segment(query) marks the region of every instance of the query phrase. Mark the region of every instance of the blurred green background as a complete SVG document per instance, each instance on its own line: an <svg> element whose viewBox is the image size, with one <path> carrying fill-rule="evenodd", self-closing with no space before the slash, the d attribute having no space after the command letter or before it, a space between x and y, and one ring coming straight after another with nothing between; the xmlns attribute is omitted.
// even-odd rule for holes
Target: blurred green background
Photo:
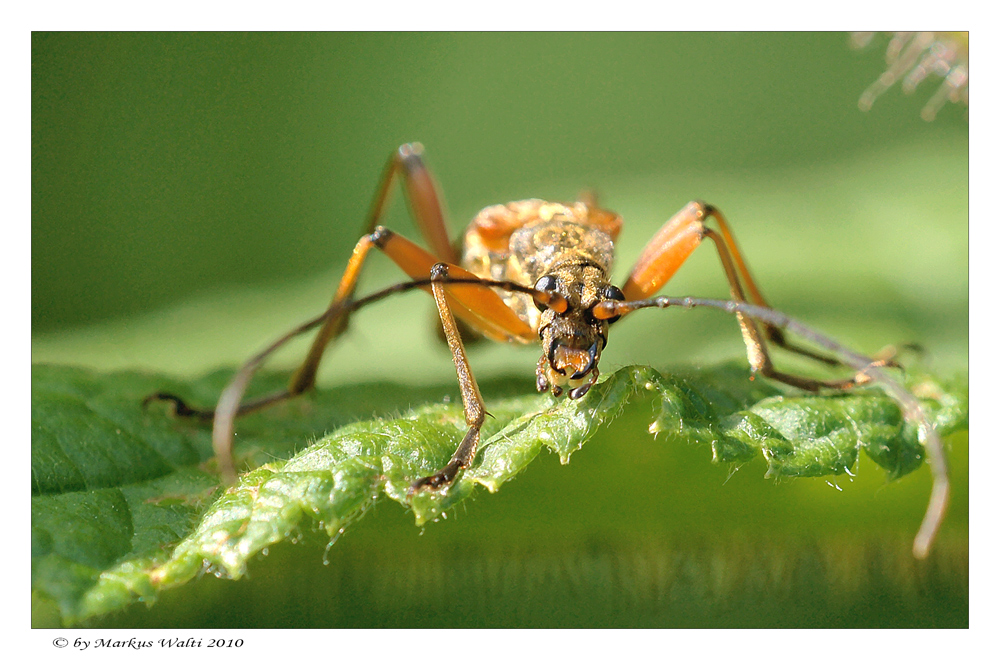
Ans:
<svg viewBox="0 0 1000 660"><path fill-rule="evenodd" d="M657 228L691 198L710 200L727 214L770 303L860 350L872 352L887 344L917 342L926 348L923 365L942 375L968 371L968 126L964 108L946 107L930 125L919 118L930 88L908 97L892 89L864 114L856 100L883 69L884 40L859 53L842 33L486 34L34 34L32 40L32 360L189 374L237 364L269 339L324 307L351 250L385 158L402 142L420 140L447 200L455 236L483 205L526 198L570 199L587 186L627 220L619 245L619 279ZM906 556L927 496L927 470L886 487L870 462L853 483L765 482L756 462L729 479L703 448L666 446L646 436L641 406L561 468L552 457L493 496L480 496L453 520L419 535L402 513L382 505L329 551L330 566L322 565L322 541L279 548L241 583L204 580L149 611L141 607L111 622L116 625L839 625L968 625L967 439L952 439L958 485L938 557L922 567ZM447 352L435 346L430 300L419 294L363 311L320 375L325 386L375 380L446 384L455 378ZM672 312L616 325L601 370L636 362L663 368L740 358L742 345L733 319L710 312ZM492 345L472 352L472 366L484 381L517 374L530 392L536 352ZM706 248L667 287L667 293L725 297L728 291L716 257ZM408 235L418 235L398 199L384 223ZM399 279L381 259L364 278L363 290ZM295 350L274 364L293 367Z"/></svg>
<svg viewBox="0 0 1000 660"><path fill-rule="evenodd" d="M422 140L455 216L452 226L458 231L482 205L591 185L613 200L607 183L658 173L753 174L775 168L804 172L822 163L857 157L932 135L960 143L968 131L961 109L949 108L930 126L917 113L930 90L912 97L889 92L869 114L856 111L857 97L881 71L882 50L850 51L845 34L271 34L34 34L32 44L32 327L48 331L158 307L214 287L296 278L318 273L343 260L356 236L383 160L401 142ZM668 214L705 189L663 195L659 214ZM716 193L711 200L728 211L742 237L755 229ZM806 209L775 209L776 213L809 213Z"/></svg>

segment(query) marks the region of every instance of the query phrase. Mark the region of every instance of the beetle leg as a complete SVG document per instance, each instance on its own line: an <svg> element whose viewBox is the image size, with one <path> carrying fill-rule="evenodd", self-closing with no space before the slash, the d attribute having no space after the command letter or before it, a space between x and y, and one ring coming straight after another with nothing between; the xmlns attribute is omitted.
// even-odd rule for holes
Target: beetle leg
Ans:
<svg viewBox="0 0 1000 660"><path fill-rule="evenodd" d="M735 318L739 321L751 368L755 372L759 372L764 376L809 391L817 391L821 388L847 389L856 385L869 382L870 378L865 371L858 371L853 378L829 381L806 378L779 371L775 368L756 321L738 311ZM714 231L705 226L702 233L715 243L730 285L732 299L742 302L748 302L745 296L731 256L727 248L725 239ZM820 357L804 349L797 352L813 357ZM840 364L839 361L833 360L832 364Z"/></svg>
<svg viewBox="0 0 1000 660"><path fill-rule="evenodd" d="M704 207L706 216L714 218L719 226L719 231L731 257L746 287L746 291L749 297L748 301L763 307L771 307L765 300L749 270L736 243L732 232L727 221L721 212L715 206L699 203ZM784 349L833 366L843 364L838 360L803 347L788 342L783 331L774 325L763 323L767 339ZM890 360L885 362L883 366L899 366Z"/></svg>
<svg viewBox="0 0 1000 660"><path fill-rule="evenodd" d="M755 283L739 251L727 222L717 209L702 202L691 202L665 224L644 249L622 289L625 299L629 302L648 298L661 289L706 237L715 244L728 281L732 298L740 302L752 302L762 307L769 307ZM752 370L765 376L810 391L816 391L821 388L846 389L871 380L863 371L848 379L827 381L805 378L779 371L773 366L764 336L783 348L832 365L841 365L842 361L787 343L780 328L763 322L765 333L762 333L756 321L737 311L736 316L740 326ZM706 226L707 218L715 218L720 228L718 232ZM891 361L871 361L874 366L895 366Z"/></svg>
<svg viewBox="0 0 1000 660"><path fill-rule="evenodd" d="M459 384L468 431L449 462L445 467L433 475L419 479L412 484L408 493L410 497L422 489L436 490L448 485L454 481L459 471L469 467L474 459L480 438L480 432L486 416L485 406L475 378L471 370L455 319L450 307L442 282L448 278L450 268L447 264L439 263L431 268L432 292L448 345L451 350Z"/></svg>
<svg viewBox="0 0 1000 660"><path fill-rule="evenodd" d="M423 148L419 143L401 145L389 158L384 168L359 241L329 307L333 308L352 296L356 287L361 266L371 245L371 238L388 205L394 181L400 177L413 216L425 239L438 259L454 263L459 258L449 240L442 206L435 181L421 158ZM305 360L293 376L288 387L291 396L312 388L326 346L347 328L347 316L339 315L329 318L315 337Z"/></svg>

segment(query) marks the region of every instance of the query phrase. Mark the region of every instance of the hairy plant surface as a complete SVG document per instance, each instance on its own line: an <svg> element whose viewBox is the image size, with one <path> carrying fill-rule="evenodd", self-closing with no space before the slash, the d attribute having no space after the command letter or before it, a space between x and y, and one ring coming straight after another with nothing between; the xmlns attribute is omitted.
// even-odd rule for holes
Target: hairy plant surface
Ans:
<svg viewBox="0 0 1000 660"><path fill-rule="evenodd" d="M803 477L850 474L863 451L894 480L922 466L925 457L915 429L905 423L895 402L876 389L835 396L789 396L768 382L748 380L745 367L723 366L667 376L647 367L625 367L604 379L579 401L557 401L535 394L486 399L490 413L476 462L451 488L406 499L409 484L445 464L466 431L460 404L427 404L400 415L411 400L440 400L447 390L374 384L322 392L239 421L238 459L251 467L234 487L221 491L207 427L171 418L157 405L144 411L138 402L153 390L170 389L197 401L210 400L229 375L221 371L190 383L130 372L107 374L65 367L35 366L32 379L32 579L35 595L55 603L64 622L71 624L119 609L136 600L153 602L163 589L182 586L206 570L235 579L245 574L248 559L298 533L303 525L318 525L335 539L376 501L389 498L411 509L418 526L439 518L481 485L492 493L524 469L545 448L565 462L603 425L608 425L629 406L653 404L650 432L661 438L709 445L713 461L738 465L760 455L768 462L767 477ZM967 387L964 382L943 383L926 375L907 379L943 435L967 427ZM258 387L278 387L282 375L265 373ZM518 391L512 383L500 383L500 391ZM316 433L336 429L317 440Z"/></svg>

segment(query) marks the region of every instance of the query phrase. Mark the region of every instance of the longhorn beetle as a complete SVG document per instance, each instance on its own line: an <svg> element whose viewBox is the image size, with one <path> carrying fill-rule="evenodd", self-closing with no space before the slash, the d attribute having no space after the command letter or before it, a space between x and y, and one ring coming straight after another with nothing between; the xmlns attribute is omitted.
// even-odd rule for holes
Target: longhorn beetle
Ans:
<svg viewBox="0 0 1000 660"><path fill-rule="evenodd" d="M591 194L571 205L532 199L482 209L466 230L460 254L449 239L436 185L423 161L421 144L404 144L391 155L383 171L361 236L355 247L330 306L323 314L288 332L244 364L211 411L192 408L176 395L160 392L146 398L172 401L177 415L214 420L213 443L223 477L230 483L237 477L232 455L233 419L312 389L325 348L346 329L351 312L401 291L422 288L432 294L457 373L468 431L449 462L441 470L412 483L409 493L446 488L473 462L487 411L464 349L461 327L498 341L525 344L540 341L542 351L536 367L537 390L574 399L584 396L599 377L598 363L612 324L636 310L653 307L713 307L737 316L752 372L806 391L841 390L876 381L899 403L906 419L917 425L927 449L934 480L930 503L914 544L914 555L926 557L944 513L948 497L947 466L940 439L911 393L884 372L883 366L899 366L889 358L873 359L854 352L768 306L749 271L728 224L718 209L703 202L691 202L670 219L645 247L621 288L609 282L615 242L624 222L619 214L600 208ZM655 296L699 245L707 239L714 245L730 288L731 300ZM264 361L291 338L320 327L306 358L283 391L242 403L247 385ZM767 343L833 366L845 366L855 371L853 377L837 380L816 380L778 371L771 360ZM372 248L385 254L412 279L357 299L354 295L359 275ZM430 249L426 249L380 225L395 180L401 180L412 214ZM832 353L834 358L787 342L786 329Z"/></svg>

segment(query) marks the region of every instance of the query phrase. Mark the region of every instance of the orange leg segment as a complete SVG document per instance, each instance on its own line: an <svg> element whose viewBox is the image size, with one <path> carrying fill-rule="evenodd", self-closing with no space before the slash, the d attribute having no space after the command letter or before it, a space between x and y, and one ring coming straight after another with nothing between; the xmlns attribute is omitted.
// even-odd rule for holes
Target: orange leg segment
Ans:
<svg viewBox="0 0 1000 660"><path fill-rule="evenodd" d="M415 143L402 145L389 158L384 168L360 239L329 307L334 308L353 295L361 268L371 244L367 238L373 233L388 205L394 181L401 177L413 218L439 261L457 262L457 255L449 240L443 210L435 181L422 159L422 146ZM305 360L291 380L288 389L291 396L312 388L326 346L346 329L347 318L334 315L323 325L313 342Z"/></svg>
<svg viewBox="0 0 1000 660"><path fill-rule="evenodd" d="M668 221L647 245L641 254L622 289L625 299L629 301L647 298L659 291L675 273L701 242L704 228L704 206L693 201Z"/></svg>
<svg viewBox="0 0 1000 660"><path fill-rule="evenodd" d="M532 341L536 336L531 327L515 314L494 291L484 286L455 284L442 293L455 315L467 323L474 329L497 341ZM440 260L430 253L400 235L380 227L372 235L377 242L378 247L413 279L425 279ZM447 264L450 279L478 279L474 274L456 265Z"/></svg>
<svg viewBox="0 0 1000 660"><path fill-rule="evenodd" d="M638 301L654 295L663 287L705 238L712 240L715 244L729 284L732 298L740 302L752 302L763 307L769 307L753 279L724 217L717 209L702 202L695 201L688 204L664 225L643 251L622 288L626 301ZM756 322L745 315L736 312L752 370L774 379L814 392L822 387L845 389L868 380L862 372L850 379L834 381L813 380L779 372L773 366L762 334ZM840 365L841 361L787 343L780 329L764 322L766 337L783 348L832 365ZM713 217L720 227L718 232L706 226L706 221ZM891 365L891 361L875 361L874 365Z"/></svg>
<svg viewBox="0 0 1000 660"><path fill-rule="evenodd" d="M454 264L459 259L448 238L443 209L434 179L422 159L422 147L418 144L408 144L400 147L389 159L383 171L364 229L329 307L334 308L353 296L363 264L372 246L378 247L413 279L426 278L435 263L447 261L455 278L475 277ZM475 286L455 286L446 293L449 303L457 316L482 334L499 341L522 340L534 338L530 328L513 313L493 290ZM288 389L290 395L296 395L313 387L320 362L327 345L347 328L347 317L339 314L330 317L317 334L304 361L290 381ZM397 178L401 179L413 217L430 247L429 251L378 225L387 207L393 183Z"/></svg>

